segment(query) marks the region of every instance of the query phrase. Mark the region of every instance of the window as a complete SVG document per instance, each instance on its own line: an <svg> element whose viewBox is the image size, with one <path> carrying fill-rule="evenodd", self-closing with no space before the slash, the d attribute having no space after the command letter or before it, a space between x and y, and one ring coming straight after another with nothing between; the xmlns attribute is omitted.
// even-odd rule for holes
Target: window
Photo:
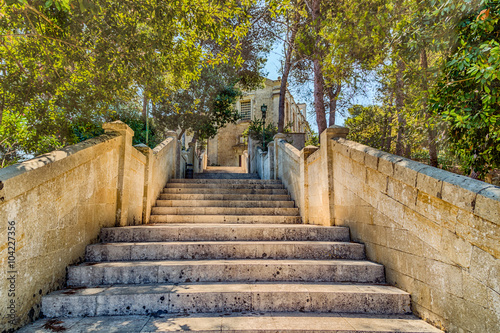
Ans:
<svg viewBox="0 0 500 333"><path fill-rule="evenodd" d="M240 103L241 107L241 112L240 112L242 120L251 120L251 101L244 101Z"/></svg>

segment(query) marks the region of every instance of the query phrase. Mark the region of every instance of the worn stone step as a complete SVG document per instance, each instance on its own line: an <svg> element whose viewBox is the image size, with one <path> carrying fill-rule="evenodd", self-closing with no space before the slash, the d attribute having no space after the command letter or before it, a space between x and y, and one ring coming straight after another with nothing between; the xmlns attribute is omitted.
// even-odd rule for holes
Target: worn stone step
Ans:
<svg viewBox="0 0 500 333"><path fill-rule="evenodd" d="M69 267L67 285L72 287L121 284L176 283L201 282L261 282L265 281L328 282L379 283L385 283L383 266L369 261L351 260L271 260L255 259L248 260L154 261L84 263L80 265Z"/></svg>
<svg viewBox="0 0 500 333"><path fill-rule="evenodd" d="M168 183L182 183L205 184L282 184L281 180L273 180L251 179L171 179Z"/></svg>
<svg viewBox="0 0 500 333"><path fill-rule="evenodd" d="M233 201L225 200L156 200L156 207L231 207L254 208L260 208L258 207L267 208L277 207L286 208L294 208L294 201L253 201L237 200Z"/></svg>
<svg viewBox="0 0 500 333"><path fill-rule="evenodd" d="M276 195L256 194L165 194L163 193L159 195L161 200L217 200L232 201L236 200L241 201L287 201L292 200L288 194L282 195L274 194Z"/></svg>
<svg viewBox="0 0 500 333"><path fill-rule="evenodd" d="M249 313L232 313L168 314L113 316L81 317L68 318L60 317L55 319L47 318L41 319L21 329L17 333L51 333L55 331L50 327L60 327L60 331L69 332L97 332L116 333L121 332L148 333L183 332L187 331L204 333L223 332L241 333L246 332L272 333L281 332L306 333L387 333L391 332L410 333L442 333L442 331L419 319L413 315L389 315L334 313L311 313L285 312L263 313L251 312Z"/></svg>
<svg viewBox="0 0 500 333"><path fill-rule="evenodd" d="M57 291L42 298L42 310L44 315L48 317L69 316L131 315L138 314L149 314L160 311L171 313L205 313L259 311L266 312L334 312L388 314L405 314L410 312L410 298L408 293L394 287L381 285L362 285L323 283L283 283L210 283L188 284L117 285L92 288L79 288Z"/></svg>
<svg viewBox="0 0 500 333"><path fill-rule="evenodd" d="M300 214L298 208L261 208L225 207L152 207L151 214L154 215L263 215L286 216L299 216Z"/></svg>
<svg viewBox="0 0 500 333"><path fill-rule="evenodd" d="M180 224L150 224L147 225L107 228L101 229L101 240L104 242L151 242L174 241L340 241L349 242L349 228L337 226L329 227L312 225L296 224Z"/></svg>
<svg viewBox="0 0 500 333"><path fill-rule="evenodd" d="M221 188L198 188L164 188L162 193L171 194L250 194L283 195L287 195L288 193L286 189L259 189L243 188L239 189Z"/></svg>
<svg viewBox="0 0 500 333"><path fill-rule="evenodd" d="M282 189L285 187L281 184L277 183L267 183L259 184L261 183L245 184L238 184L216 183L202 183L204 184L196 183L168 183L165 188L213 188L236 189Z"/></svg>
<svg viewBox="0 0 500 333"><path fill-rule="evenodd" d="M202 173L194 173L193 178L196 179L250 179L260 179L260 178L257 173L250 174L248 173L230 173L206 172L206 170Z"/></svg>
<svg viewBox="0 0 500 333"><path fill-rule="evenodd" d="M220 223L247 224L262 224L266 223L275 224L300 224L302 220L300 216L257 215L151 215L151 222L154 223Z"/></svg>
<svg viewBox="0 0 500 333"><path fill-rule="evenodd" d="M193 260L216 259L321 259L325 260L332 259L350 259L357 260L364 259L364 246L358 243L334 242L288 241L215 241L187 242L156 242L134 243L100 243L87 246L86 251L86 260L92 262L109 261L174 260Z"/></svg>

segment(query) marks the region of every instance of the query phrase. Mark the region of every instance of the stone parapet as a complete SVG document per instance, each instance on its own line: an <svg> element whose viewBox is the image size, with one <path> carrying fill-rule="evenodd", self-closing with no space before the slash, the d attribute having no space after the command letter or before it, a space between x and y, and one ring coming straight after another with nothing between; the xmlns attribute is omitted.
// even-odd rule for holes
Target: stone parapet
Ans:
<svg viewBox="0 0 500 333"><path fill-rule="evenodd" d="M275 137L274 145L275 179L281 179L300 209L302 221L309 224L349 226L354 240L365 243L369 259L385 265L388 282L412 294L412 311L427 321L450 332L496 332L500 324L500 187L455 174L388 153L345 139L349 130L335 125L321 133L321 147L305 147L300 152L285 141L286 137L280 134Z"/></svg>
<svg viewBox="0 0 500 333"><path fill-rule="evenodd" d="M334 225L349 226L354 240L365 242L368 258L385 265L388 282L409 292L412 296L412 310L422 318L450 332L495 332L500 325L500 286L498 277L500 268L500 188L471 178L455 174L381 151L341 138L333 138L329 153L332 157L330 168L333 174L334 202Z"/></svg>
<svg viewBox="0 0 500 333"><path fill-rule="evenodd" d="M0 310L0 331L12 331L37 318L40 314L41 296L65 286L66 267L81 261L85 254L85 246L96 242L102 227L140 224L149 222L150 208L169 179L174 177L176 170L177 139L169 138L153 150L144 145L132 146L133 131L125 124L119 121L104 124L105 134L98 137L39 156L35 158L0 170L0 238L5 246L0 246L0 266L6 268L8 264L9 252L14 253L11 271L15 271L15 296L10 297L4 291L9 289L11 284L7 278L8 269L0 269L0 300L2 304L15 303L14 316L7 316L6 312ZM15 245L15 254L7 245L8 236Z"/></svg>

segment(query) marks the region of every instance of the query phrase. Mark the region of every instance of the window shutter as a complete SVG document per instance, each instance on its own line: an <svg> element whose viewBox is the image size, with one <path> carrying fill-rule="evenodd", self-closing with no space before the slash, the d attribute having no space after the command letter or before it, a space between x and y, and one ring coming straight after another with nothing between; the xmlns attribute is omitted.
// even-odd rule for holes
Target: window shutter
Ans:
<svg viewBox="0 0 500 333"><path fill-rule="evenodd" d="M249 101L243 101L245 102L241 102L241 116L242 120L251 120L251 102Z"/></svg>

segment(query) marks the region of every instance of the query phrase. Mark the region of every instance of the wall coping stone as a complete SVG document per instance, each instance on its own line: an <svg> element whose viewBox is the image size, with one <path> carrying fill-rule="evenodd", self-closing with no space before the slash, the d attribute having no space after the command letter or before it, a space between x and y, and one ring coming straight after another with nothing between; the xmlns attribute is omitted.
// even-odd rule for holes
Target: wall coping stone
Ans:
<svg viewBox="0 0 500 333"><path fill-rule="evenodd" d="M61 163L66 163L65 167L58 174L62 174L80 165L85 163L93 157L91 155L85 156L87 149L103 145L116 138L120 137L120 134L116 132L111 132L87 140L76 144L65 147L7 167L0 170L0 204L10 200L55 177L51 172L39 172L37 170L45 167L50 169ZM38 174L27 174L32 171Z"/></svg>
<svg viewBox="0 0 500 333"><path fill-rule="evenodd" d="M172 142L174 142L174 138L173 137L169 137L163 141L156 146L153 150L153 154L155 154L155 155L162 151L162 150ZM190 147L191 149L191 146Z"/></svg>
<svg viewBox="0 0 500 333"><path fill-rule="evenodd" d="M117 120L118 121L108 122L103 124L102 127L105 131L105 133L113 132L117 132L121 134L122 135L128 134L133 137L134 135L134 131L126 124L121 121Z"/></svg>
<svg viewBox="0 0 500 333"><path fill-rule="evenodd" d="M300 159L300 151L292 145L284 140L285 139L282 139L278 141L279 145L282 146L283 150L292 157L298 160Z"/></svg>
<svg viewBox="0 0 500 333"><path fill-rule="evenodd" d="M500 225L500 187L434 167L402 157L395 155L355 142L341 138L333 138L331 139L348 148L345 152L347 153L347 157L351 158L351 150L361 151L367 154L378 158L378 171L399 180L428 194L448 202L462 209L464 209ZM415 176L411 180L398 176L398 168L405 168L415 172ZM388 162L393 165L390 172L387 168ZM343 154L343 150L337 150ZM478 207L478 200L481 202Z"/></svg>

